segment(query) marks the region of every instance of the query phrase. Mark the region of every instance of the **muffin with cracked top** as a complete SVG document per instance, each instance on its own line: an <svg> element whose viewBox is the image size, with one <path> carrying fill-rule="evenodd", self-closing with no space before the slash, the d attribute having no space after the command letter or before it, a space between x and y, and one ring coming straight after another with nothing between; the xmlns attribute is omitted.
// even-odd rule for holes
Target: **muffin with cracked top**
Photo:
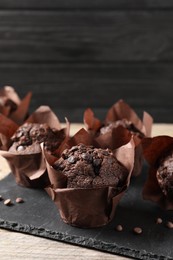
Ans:
<svg viewBox="0 0 173 260"><path fill-rule="evenodd" d="M60 159L54 163L53 167L57 170L61 170L61 171L67 178L67 188L96 188L110 186L115 186L120 189L126 179L128 175L128 171L116 158L113 154L111 150L107 149L95 148L92 146L87 146L83 144L79 144L69 149L64 150L62 154Z"/></svg>
<svg viewBox="0 0 173 260"><path fill-rule="evenodd" d="M56 205L64 222L74 226L83 227L81 228L97 227L105 225L111 221L114 215L116 207L124 193L129 186L131 174L134 164L134 144L133 139L126 139L127 143L114 151L109 149L99 148L88 132L83 129L81 129L64 144L64 149L59 153L59 157L49 161L49 157L48 155L47 162L48 175L52 186L46 187L46 190Z"/></svg>
<svg viewBox="0 0 173 260"><path fill-rule="evenodd" d="M34 123L25 123L17 129L17 130L11 138L12 145L9 149L10 152L28 153L32 153L39 152L40 150L40 145L38 144L44 143L44 146L46 150L53 153L58 147L63 139L65 138L65 134L64 130L58 130L54 128L49 127L46 123L42 124Z"/></svg>

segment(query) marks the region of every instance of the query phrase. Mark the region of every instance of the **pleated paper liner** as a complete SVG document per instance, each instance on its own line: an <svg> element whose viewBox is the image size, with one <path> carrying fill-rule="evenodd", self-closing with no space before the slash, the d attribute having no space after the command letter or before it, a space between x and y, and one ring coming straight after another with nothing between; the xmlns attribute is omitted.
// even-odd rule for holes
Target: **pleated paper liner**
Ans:
<svg viewBox="0 0 173 260"><path fill-rule="evenodd" d="M115 213L116 207L124 194L130 183L130 179L134 164L134 144L132 136L131 138L126 144L120 147L113 151L114 155L120 163L124 165L128 171L128 175L126 179L119 190L116 186L111 186L96 188L89 188L84 189L78 188L67 188L67 177L60 171L54 170L53 165L57 158L50 158L50 155L47 156L46 152L44 151L47 162L48 175L50 180L51 185L45 189L56 205L64 222L74 226L85 228L92 228L105 225L110 222L113 218ZM91 137L84 129L80 129L69 141L65 142L63 147L70 148L78 144L82 143L86 145L92 145L96 146L96 142Z"/></svg>

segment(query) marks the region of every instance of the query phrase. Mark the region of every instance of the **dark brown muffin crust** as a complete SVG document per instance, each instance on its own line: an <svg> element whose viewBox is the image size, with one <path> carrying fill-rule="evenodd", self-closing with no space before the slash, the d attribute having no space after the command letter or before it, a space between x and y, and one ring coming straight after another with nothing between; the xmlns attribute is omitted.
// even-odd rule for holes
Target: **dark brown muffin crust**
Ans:
<svg viewBox="0 0 173 260"><path fill-rule="evenodd" d="M26 123L21 126L18 129L12 137L11 139L12 143L10 150L17 150L15 151L21 152L26 150L30 150L31 153L32 151L32 144L39 144L43 142L44 142L44 146L47 151L51 151L52 152L57 149L60 143L65 136L64 132L62 131L57 131L56 129L52 129L46 124L30 123Z"/></svg>
<svg viewBox="0 0 173 260"><path fill-rule="evenodd" d="M167 196L171 199L173 199L173 150L166 155L166 156L161 159L159 163L159 167L156 175L158 183L161 189L165 196Z"/></svg>
<svg viewBox="0 0 173 260"><path fill-rule="evenodd" d="M70 149L66 149L62 154L61 158L56 161L53 167L57 170L59 170L66 175L67 179L67 188L97 188L107 186L116 186L117 189L122 187L128 175L128 171L114 156L112 152L108 149L95 148L91 146L86 146L83 144L78 144L80 145L74 146Z"/></svg>

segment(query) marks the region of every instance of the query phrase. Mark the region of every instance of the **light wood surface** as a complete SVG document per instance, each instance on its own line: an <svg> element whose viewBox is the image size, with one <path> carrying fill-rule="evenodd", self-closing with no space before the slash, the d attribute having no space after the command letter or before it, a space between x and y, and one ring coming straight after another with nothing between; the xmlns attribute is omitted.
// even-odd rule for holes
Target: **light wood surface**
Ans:
<svg viewBox="0 0 173 260"><path fill-rule="evenodd" d="M68 244L66 243L54 241L47 239L24 234L17 232L8 231L0 228L0 260L13 259L23 259L21 260L28 259L58 259L83 260L81 259L100 260L104 259L111 260L111 259L118 260L116 259L122 260L128 258L102 252L95 250ZM153 129L152 136L161 135L168 135L173 136L173 124L154 124ZM0 157L0 179L1 179L8 175L10 170L4 158ZM71 134L73 134L79 130L83 125L79 124L73 124L72 127Z"/></svg>

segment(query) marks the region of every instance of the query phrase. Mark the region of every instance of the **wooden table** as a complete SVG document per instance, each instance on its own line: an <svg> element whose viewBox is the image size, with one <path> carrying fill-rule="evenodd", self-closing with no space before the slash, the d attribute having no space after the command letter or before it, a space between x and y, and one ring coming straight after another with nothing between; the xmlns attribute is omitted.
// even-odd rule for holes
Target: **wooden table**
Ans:
<svg viewBox="0 0 173 260"><path fill-rule="evenodd" d="M41 259L39 260L46 259L67 259L74 260L72 259L79 260L85 259L92 260L100 260L105 259L109 260L114 259L114 260L121 259L119 260L127 259L126 257L122 257L107 253L102 252L95 250L68 244L61 242L53 241L48 239L37 237L30 235L24 234L17 232L8 231L0 228L0 260L13 259ZM168 135L173 136L173 124L154 124L153 129L152 136L160 135ZM8 165L4 159L0 157L0 179L1 179L8 175L10 171ZM73 124L71 134L74 134L82 125L78 124Z"/></svg>

